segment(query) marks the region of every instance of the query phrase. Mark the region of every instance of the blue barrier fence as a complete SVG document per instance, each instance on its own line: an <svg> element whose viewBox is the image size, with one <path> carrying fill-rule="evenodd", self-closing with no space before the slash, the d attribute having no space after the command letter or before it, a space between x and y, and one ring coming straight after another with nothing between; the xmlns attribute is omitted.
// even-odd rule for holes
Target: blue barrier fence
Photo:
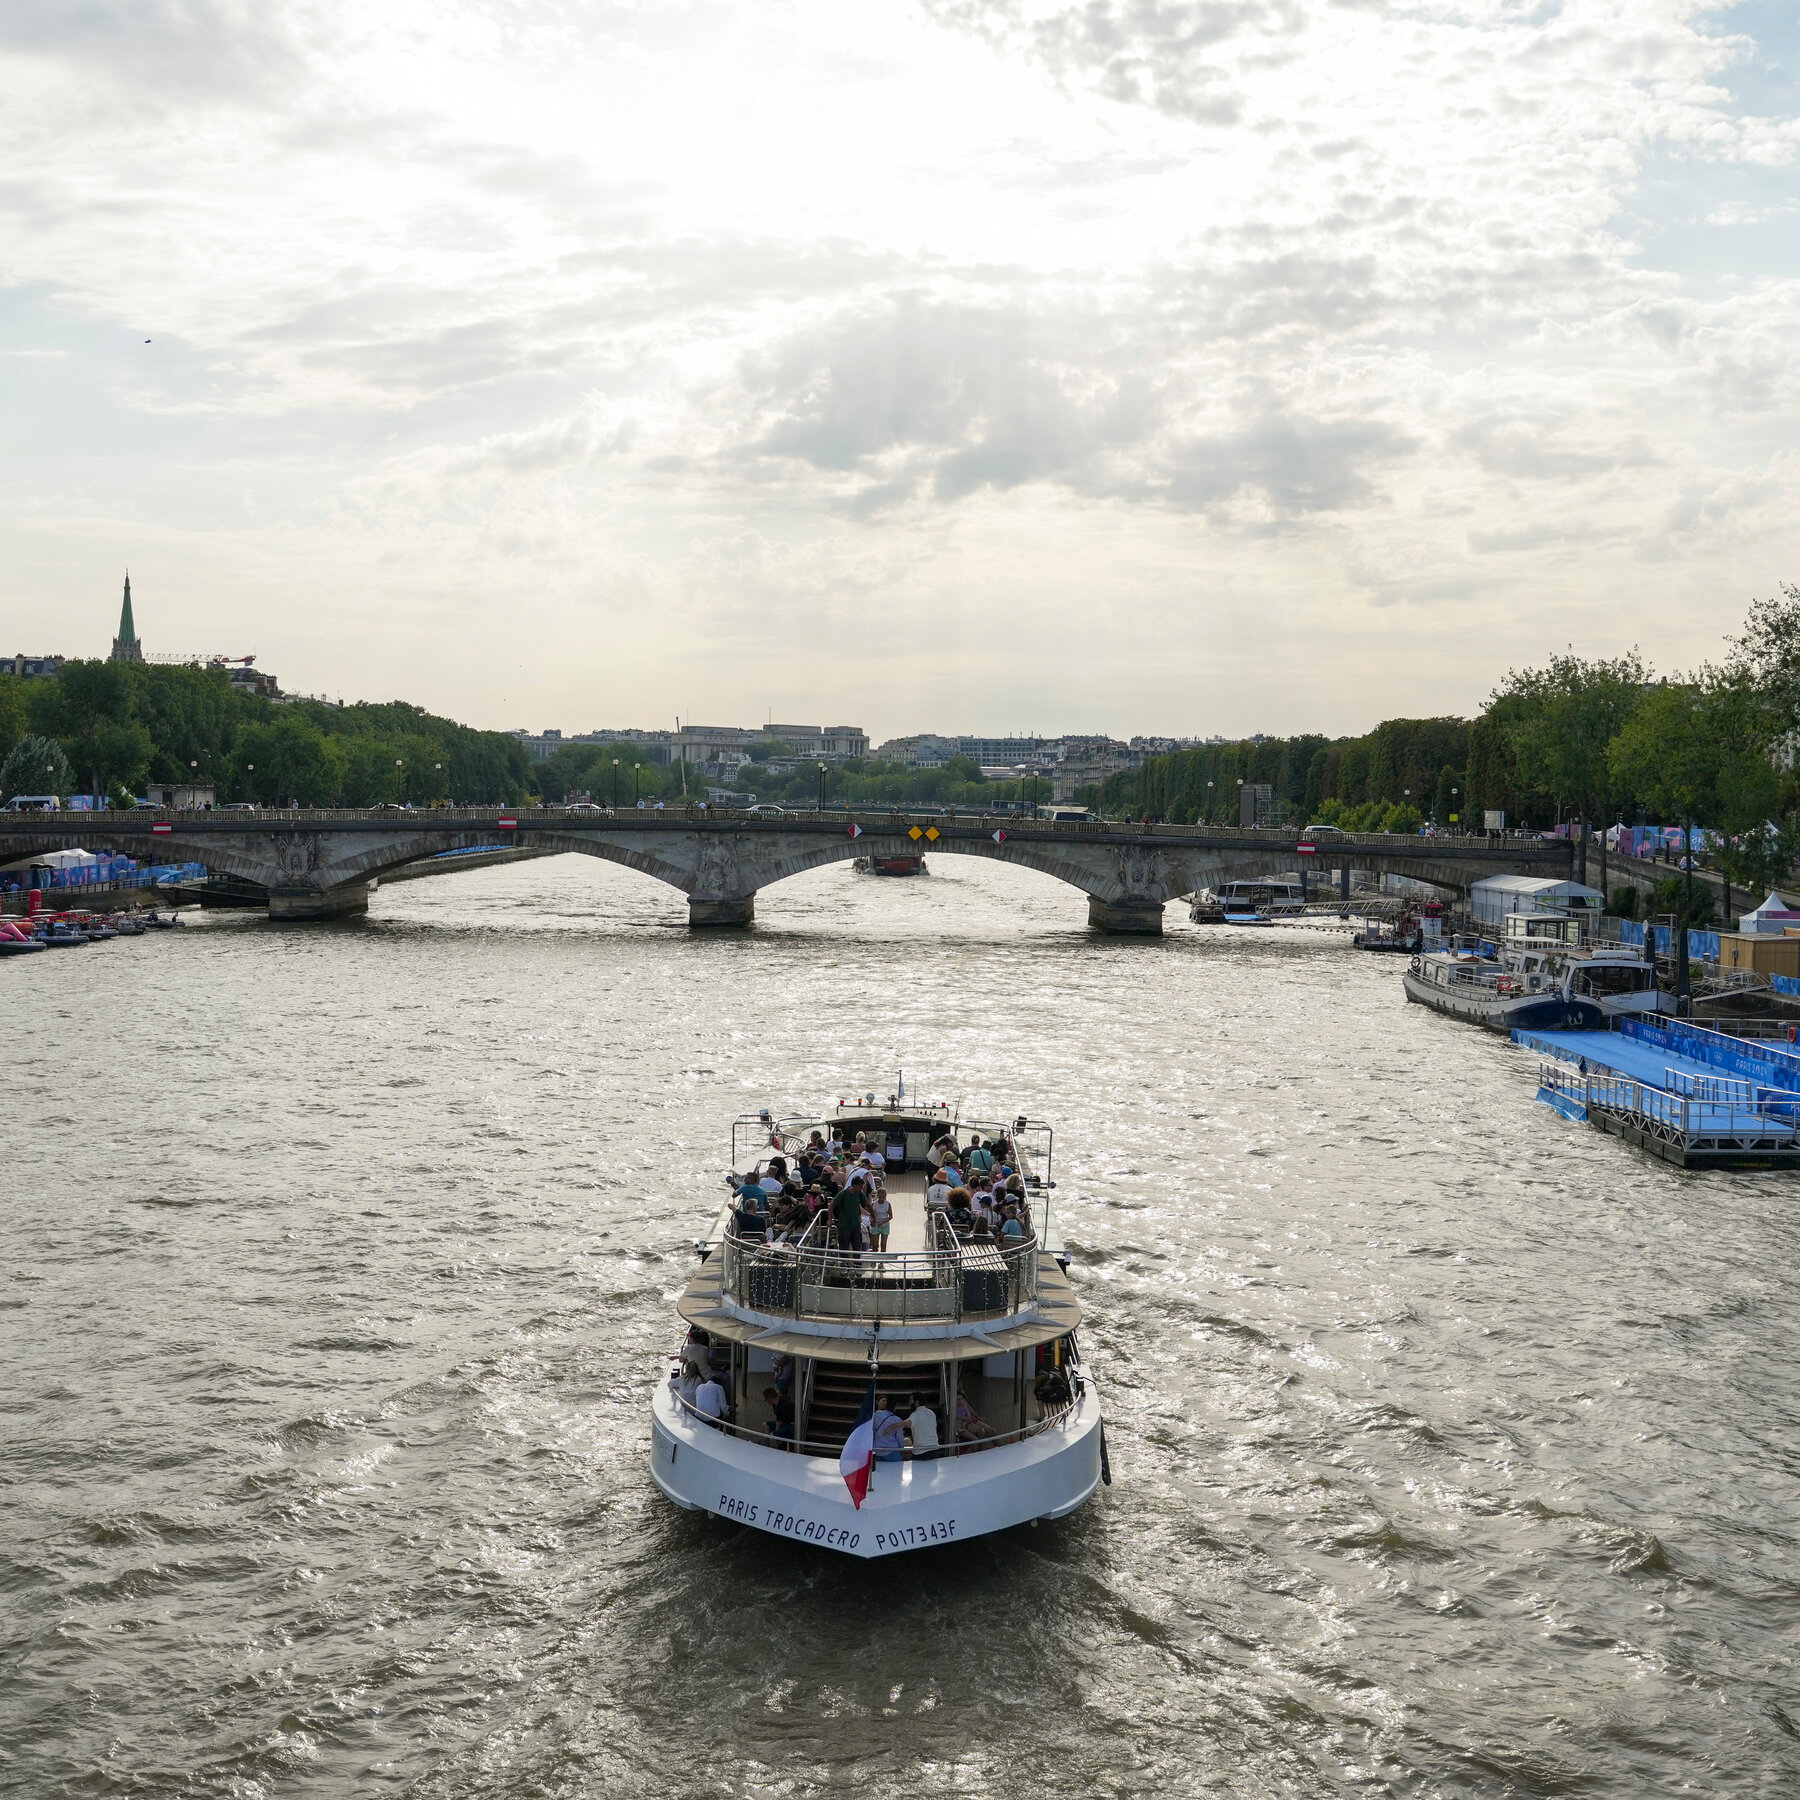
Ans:
<svg viewBox="0 0 1800 1800"><path fill-rule="evenodd" d="M1691 960L1718 962L1721 957L1720 933L1690 929L1688 933L1688 953ZM1623 944L1641 947L1644 942L1646 925L1624 919L1620 924L1620 939ZM1655 926L1656 944L1658 955L1673 955L1673 929L1665 926Z"/></svg>
<svg viewBox="0 0 1800 1800"><path fill-rule="evenodd" d="M1790 1095L1800 1095L1800 1052L1761 1041L1738 1039L1679 1020L1626 1017L1620 1020L1620 1033L1657 1048ZM1792 1113L1800 1102L1771 1103L1770 1109Z"/></svg>
<svg viewBox="0 0 1800 1800"><path fill-rule="evenodd" d="M129 858L102 859L94 864L64 869L39 867L24 875L9 874L5 879L3 891L22 892L34 887L45 893L98 888L145 888L162 883L203 879L207 873L205 865L197 862L141 867Z"/></svg>

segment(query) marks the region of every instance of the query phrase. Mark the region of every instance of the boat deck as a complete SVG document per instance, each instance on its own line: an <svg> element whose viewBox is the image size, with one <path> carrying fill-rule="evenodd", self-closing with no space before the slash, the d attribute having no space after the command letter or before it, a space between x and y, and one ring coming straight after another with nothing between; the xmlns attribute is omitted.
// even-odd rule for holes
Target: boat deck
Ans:
<svg viewBox="0 0 1800 1800"><path fill-rule="evenodd" d="M1544 1079L1538 1097L1573 1119L1585 1120L1683 1167L1800 1161L1800 1139L1789 1101L1771 1112L1756 1084L1727 1076L1713 1065L1616 1031L1514 1031L1513 1040L1564 1067L1571 1079Z"/></svg>

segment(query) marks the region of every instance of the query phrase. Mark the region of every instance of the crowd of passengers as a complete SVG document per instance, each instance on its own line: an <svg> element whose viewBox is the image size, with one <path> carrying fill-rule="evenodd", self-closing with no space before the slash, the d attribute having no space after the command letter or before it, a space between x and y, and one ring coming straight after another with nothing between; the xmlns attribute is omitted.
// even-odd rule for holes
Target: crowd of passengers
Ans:
<svg viewBox="0 0 1800 1800"><path fill-rule="evenodd" d="M894 1212L886 1188L887 1156L882 1144L860 1132L847 1144L838 1133L815 1130L795 1158L774 1154L740 1183L733 1211L739 1237L776 1244L796 1242L806 1235L821 1212L827 1213L836 1249L886 1251ZM1003 1135L984 1142L977 1134L962 1148L948 1132L931 1145L926 1158L929 1175L925 1198L927 1210L941 1213L960 1241L1001 1246L1025 1241L1033 1231L1025 1187L1011 1142Z"/></svg>
<svg viewBox="0 0 1800 1800"><path fill-rule="evenodd" d="M956 1447L940 1444L938 1413L924 1395L878 1394L872 1427L877 1461L898 1461L909 1448L915 1460L928 1460L957 1447L974 1446L997 1435L959 1390L956 1396ZM738 1423L728 1390L729 1351L722 1345L715 1345L703 1330L692 1326L682 1349L679 1365L670 1377L671 1384L686 1403L716 1424L729 1427ZM795 1359L784 1354L775 1356L771 1384L761 1390L768 1417L760 1429L779 1446L791 1448L795 1440L796 1411L792 1393L796 1371ZM1037 1350L1040 1363L1033 1393L1045 1414L1070 1404L1073 1396L1066 1371L1048 1360L1048 1345Z"/></svg>

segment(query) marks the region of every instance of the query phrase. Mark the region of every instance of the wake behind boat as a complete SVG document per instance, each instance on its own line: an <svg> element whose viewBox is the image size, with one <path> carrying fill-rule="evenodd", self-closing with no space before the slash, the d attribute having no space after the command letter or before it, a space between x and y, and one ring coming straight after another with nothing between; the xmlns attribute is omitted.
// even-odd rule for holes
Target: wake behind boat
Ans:
<svg viewBox="0 0 1800 1800"><path fill-rule="evenodd" d="M865 1559L978 1536L1075 1511L1103 1480L1104 1448L1099 1396L1078 1355L1080 1311L1050 1219L1052 1131L1036 1123L966 1125L947 1108L866 1095L811 1119L748 1115L733 1124L732 1198L698 1247L702 1261L677 1305L689 1332L673 1372L654 1389L651 1464L655 1482L675 1504Z"/></svg>

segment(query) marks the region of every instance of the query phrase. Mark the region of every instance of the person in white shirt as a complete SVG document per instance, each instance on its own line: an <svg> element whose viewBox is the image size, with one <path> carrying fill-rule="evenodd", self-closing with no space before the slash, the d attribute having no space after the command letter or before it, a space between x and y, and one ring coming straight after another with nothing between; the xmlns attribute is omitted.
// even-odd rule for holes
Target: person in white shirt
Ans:
<svg viewBox="0 0 1800 1800"><path fill-rule="evenodd" d="M729 1401L725 1390L715 1376L710 1376L699 1388L693 1402L698 1410L714 1419L722 1420L729 1410Z"/></svg>
<svg viewBox="0 0 1800 1800"><path fill-rule="evenodd" d="M884 1190L879 1190L868 1204L866 1211L871 1248L876 1251L886 1251L893 1210Z"/></svg>
<svg viewBox="0 0 1800 1800"><path fill-rule="evenodd" d="M937 1457L940 1448L936 1416L933 1410L915 1396L910 1403L910 1411L906 1420L906 1427L911 1437L915 1460L929 1460Z"/></svg>
<svg viewBox="0 0 1800 1800"><path fill-rule="evenodd" d="M765 1193L771 1196L779 1194L783 1191L783 1181L771 1170L765 1169L759 1184Z"/></svg>
<svg viewBox="0 0 1800 1800"><path fill-rule="evenodd" d="M926 1192L926 1204L928 1209L942 1211L948 1208L951 1185L942 1172L938 1171L933 1175L931 1183Z"/></svg>

